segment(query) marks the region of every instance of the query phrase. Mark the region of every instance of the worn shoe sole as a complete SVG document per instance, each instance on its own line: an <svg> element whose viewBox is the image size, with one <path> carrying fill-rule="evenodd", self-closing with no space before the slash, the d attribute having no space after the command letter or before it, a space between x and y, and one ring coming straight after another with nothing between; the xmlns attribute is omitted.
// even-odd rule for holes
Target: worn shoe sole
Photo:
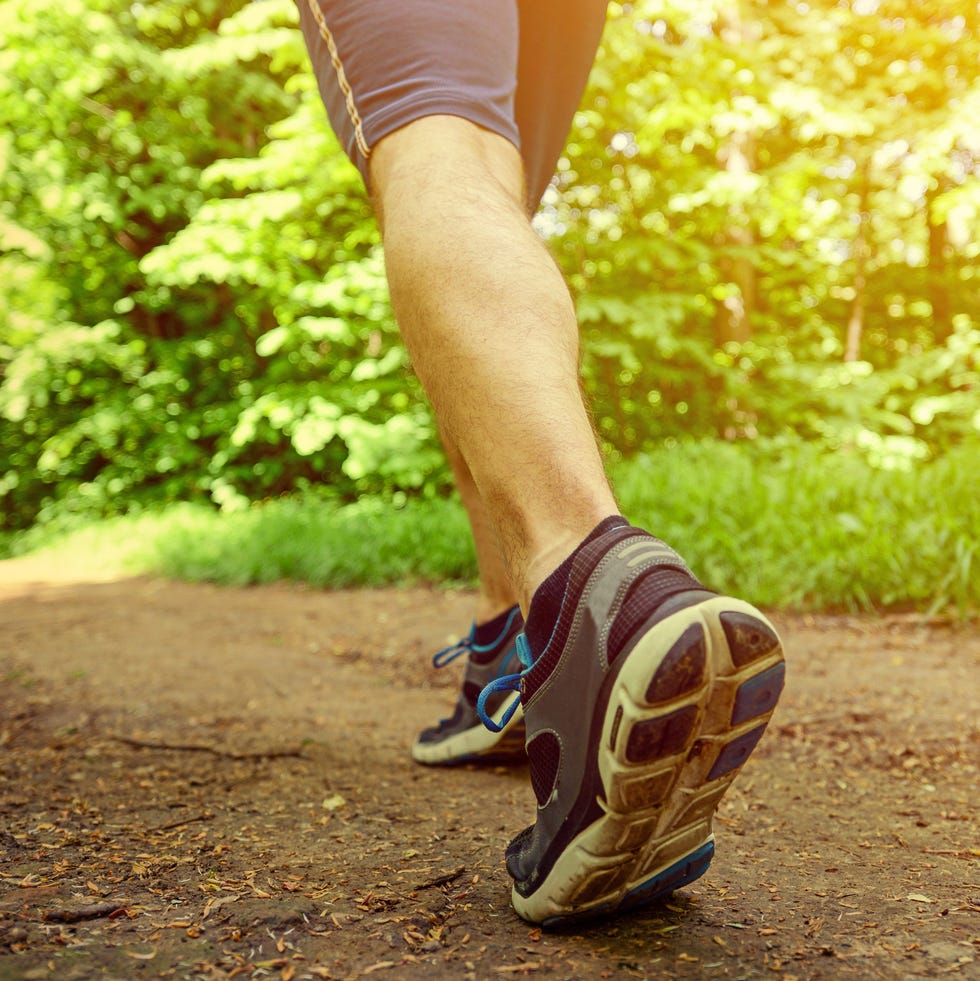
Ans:
<svg viewBox="0 0 980 981"><path fill-rule="evenodd" d="M412 759L425 765L440 765L444 766L471 763L490 765L498 763L526 762L525 741L525 728L522 709L519 705L502 732L492 732L479 722L472 727L435 743L415 742L412 747ZM499 724L507 707L504 703L491 717Z"/></svg>
<svg viewBox="0 0 980 981"><path fill-rule="evenodd" d="M717 596L676 612L652 626L613 666L594 709L590 737L594 751L582 787L590 782L602 814L570 840L541 884L527 897L515 886L511 897L515 910L526 920L551 926L633 908L659 899L704 874L713 854L712 818L719 802L760 739L773 712L784 683L784 656L777 634L767 619L747 602Z"/></svg>

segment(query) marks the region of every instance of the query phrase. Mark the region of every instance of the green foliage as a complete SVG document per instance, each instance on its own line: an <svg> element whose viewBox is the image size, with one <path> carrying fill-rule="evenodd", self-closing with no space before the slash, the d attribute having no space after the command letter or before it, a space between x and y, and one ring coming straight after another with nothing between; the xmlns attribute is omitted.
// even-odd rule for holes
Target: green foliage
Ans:
<svg viewBox="0 0 980 981"><path fill-rule="evenodd" d="M21 439L5 449L8 465L0 482L0 490L13 505L9 512L12 524L27 523L36 516L31 498L32 483L46 483L70 488L66 506L95 511L111 510L110 496L125 495L144 468L139 458L144 447L145 430L143 422L132 410L141 408L139 396L133 399L129 388L142 375L144 344L137 339L122 341L120 326L110 320L89 328L66 322L53 326L24 320L18 329L9 331L4 383L0 391L0 412L8 422L19 426Z"/></svg>
<svg viewBox="0 0 980 981"><path fill-rule="evenodd" d="M955 411L922 428L901 408L876 404L882 389L895 389L914 363L928 372L946 356L931 354L955 332L975 342L980 310L977 269L980 186L980 142L969 112L980 96L976 70L980 40L974 3L946 3L941 16L929 6L896 0L851 6L830 0L806 5L637 2L612 6L603 51L554 188L539 219L579 296L587 371L601 435L626 453L678 432L741 438L793 428L810 437L825 436L839 416L849 431L856 415L874 432L911 429L934 451L959 437L980 406L976 375L943 392L936 375L928 383L936 396L951 395ZM856 384L863 368L839 373L836 364L846 356L887 374L901 360L897 375Z"/></svg>
<svg viewBox="0 0 980 981"><path fill-rule="evenodd" d="M378 237L358 176L335 145L310 76L291 3L226 5L78 3L54 7L7 0L0 5L9 43L3 58L10 75L0 87L2 112L17 123L0 159L5 201L1 262L10 274L0 300L9 317L0 326L0 409L6 428L1 488L4 527L17 528L66 510L110 513L153 501L204 498L226 508L326 482L339 497L401 488L439 490L448 480L429 413L410 374L390 311ZM42 117L31 106L46 86L56 92Z"/></svg>
<svg viewBox="0 0 980 981"><path fill-rule="evenodd" d="M475 570L475 556L464 512L455 501L401 501L397 507L383 499L369 498L341 507L325 506L311 498L304 501L278 501L232 515L221 516L198 509L157 539L152 561L155 570L167 576L240 585L288 579L301 580L318 587L370 586L418 581L472 582Z"/></svg>
<svg viewBox="0 0 980 981"><path fill-rule="evenodd" d="M248 514L248 503L321 487L340 502L367 493L441 497L450 482L429 411L392 321L377 230L364 191L327 126L289 0L124 3L120 0L0 0L0 242L0 532L77 513L109 514L189 499ZM637 0L611 6L608 28L589 92L537 222L575 291L582 328L584 372L601 438L614 459L654 451L674 439L805 440L872 463L884 476L911 460L936 459L976 439L980 428L980 245L979 28L972 0L935 6L895 0L851 4L820 0L804 5Z"/></svg>

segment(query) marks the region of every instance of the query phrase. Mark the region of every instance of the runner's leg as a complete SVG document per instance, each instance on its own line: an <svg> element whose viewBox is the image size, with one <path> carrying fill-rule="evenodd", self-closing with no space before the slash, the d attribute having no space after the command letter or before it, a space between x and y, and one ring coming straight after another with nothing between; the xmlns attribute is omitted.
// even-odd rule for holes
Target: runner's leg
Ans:
<svg viewBox="0 0 980 981"><path fill-rule="evenodd" d="M474 618L476 623L483 624L518 602L499 544L498 538L485 505L470 471L458 448L452 440L443 434L442 442L449 462L452 468L458 492L466 510L474 542L479 572L479 590Z"/></svg>
<svg viewBox="0 0 980 981"><path fill-rule="evenodd" d="M345 143L371 187L383 234L392 299L403 335L450 446L457 448L496 532L517 593L529 616L513 643L524 670L489 678L475 708L497 734L523 709L527 723L527 750L538 807L535 823L515 838L506 852L516 910L531 921L553 923L651 902L704 873L714 851L710 825L717 803L760 738L783 685L782 651L774 631L758 610L705 590L672 548L619 518L578 388L578 341L574 309L558 270L527 221L529 196L512 104L517 28L501 26L516 11L512 1L448 5L431 0L384 4L384 13L422 16L406 31L372 20L377 31L346 31L339 47L323 19L317 21L338 81L324 96L341 92L350 124ZM417 741L418 754L433 752L449 763L494 747L468 745L475 733L461 698L447 744L442 726ZM395 38L403 72L394 87L384 45ZM365 2L334 7L339 22L364 20ZM389 76L380 88L364 82L364 71L381 64ZM489 652L503 656L517 612ZM470 640L440 653L437 660L475 649L476 630ZM493 708L490 702L519 689L520 704ZM430 82L450 65L457 72L447 89ZM531 175L531 196L546 177L538 166ZM503 64L504 75L479 72Z"/></svg>
<svg viewBox="0 0 980 981"><path fill-rule="evenodd" d="M616 510L579 390L577 322L561 276L525 217L524 179L513 103L518 69L517 8L512 0L446 5L436 0L362 0L355 5L328 0L308 0L299 6L331 120L371 188L383 230L392 298L402 332L447 440L458 449L493 524L516 591L526 607L535 586L602 517ZM563 140L570 119L549 122L560 127ZM548 116L534 132L548 128Z"/></svg>
<svg viewBox="0 0 980 981"><path fill-rule="evenodd" d="M392 299L403 337L442 427L463 455L500 538L503 553L525 611L536 586L605 516L617 512L578 384L578 330L573 305L559 271L527 220L523 206L523 168L513 144L458 117L438 116L419 119L381 140L371 156L371 178L384 240Z"/></svg>

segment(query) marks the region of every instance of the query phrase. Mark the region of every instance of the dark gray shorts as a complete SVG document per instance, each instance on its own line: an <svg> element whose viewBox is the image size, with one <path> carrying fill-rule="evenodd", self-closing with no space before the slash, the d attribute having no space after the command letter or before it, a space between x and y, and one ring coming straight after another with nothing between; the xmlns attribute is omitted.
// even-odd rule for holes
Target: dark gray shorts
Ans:
<svg viewBox="0 0 980 981"><path fill-rule="evenodd" d="M304 34L328 117L344 148L368 184L368 163L372 147L382 138L415 119L436 114L460 116L508 139L520 150L525 168L529 209L533 210L551 179L589 75L604 24L607 0L297 0Z"/></svg>

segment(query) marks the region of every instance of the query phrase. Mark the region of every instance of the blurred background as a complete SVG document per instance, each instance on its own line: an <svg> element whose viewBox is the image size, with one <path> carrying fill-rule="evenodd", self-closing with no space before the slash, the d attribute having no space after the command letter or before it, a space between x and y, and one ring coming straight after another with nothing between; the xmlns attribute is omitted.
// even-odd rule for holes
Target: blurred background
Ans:
<svg viewBox="0 0 980 981"><path fill-rule="evenodd" d="M584 381L625 513L675 543L708 582L766 604L803 608L905 608L969 611L980 601L980 499L980 5L974 0L827 0L773 5L752 0L641 0L611 6L603 47L558 172L536 220L574 291L582 327ZM0 0L0 554L69 547L130 570L244 583L292 576L323 586L419 579L470 583L476 571L470 541L422 392L412 374L389 308L379 238L361 183L327 127L291 2Z"/></svg>

